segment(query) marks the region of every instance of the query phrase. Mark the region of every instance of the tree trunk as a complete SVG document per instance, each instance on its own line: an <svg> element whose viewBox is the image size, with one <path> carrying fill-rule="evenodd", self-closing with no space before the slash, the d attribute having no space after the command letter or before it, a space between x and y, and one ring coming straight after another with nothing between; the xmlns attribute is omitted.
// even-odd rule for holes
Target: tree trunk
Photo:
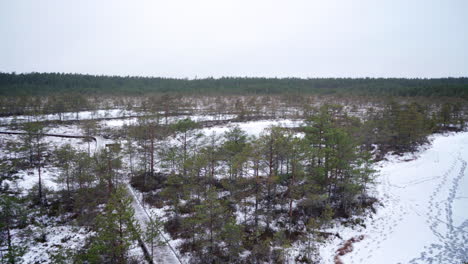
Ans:
<svg viewBox="0 0 468 264"><path fill-rule="evenodd" d="M151 165L150 170L151 176L155 175L154 174L154 138L152 133L151 138L151 147L150 152L151 150L150 157L150 167Z"/></svg>
<svg viewBox="0 0 468 264"><path fill-rule="evenodd" d="M8 250L10 251L12 248L11 242L12 238L10 228L10 226L7 219L7 242Z"/></svg>
<svg viewBox="0 0 468 264"><path fill-rule="evenodd" d="M187 154L187 132L185 132L184 135L183 152L183 173L185 177L186 175L186 166L185 162L186 164Z"/></svg>
<svg viewBox="0 0 468 264"><path fill-rule="evenodd" d="M293 164L291 166L292 171L291 176L292 174L291 184L289 190L290 201L289 206L289 215L291 219L292 217L292 212L293 194L293 190L295 182L295 166L293 161Z"/></svg>
<svg viewBox="0 0 468 264"><path fill-rule="evenodd" d="M40 161L37 168L37 171L39 175L39 181L38 185L39 193L39 202L42 206L42 187L41 170L41 166Z"/></svg>
<svg viewBox="0 0 468 264"><path fill-rule="evenodd" d="M256 163L255 174L255 210L254 215L255 213L255 226L257 229L258 225L258 202L259 182L259 172L258 163Z"/></svg>
<svg viewBox="0 0 468 264"><path fill-rule="evenodd" d="M269 173L267 181L267 228L268 230L270 226L271 214L271 205L272 201L271 192L271 182L273 179L274 162L273 159L273 149L272 142L270 142L270 147L269 152L270 150L269 161Z"/></svg>
<svg viewBox="0 0 468 264"><path fill-rule="evenodd" d="M108 178L107 176L108 180L108 193L109 197L110 197L112 190L112 173L111 160L109 157L108 162Z"/></svg>

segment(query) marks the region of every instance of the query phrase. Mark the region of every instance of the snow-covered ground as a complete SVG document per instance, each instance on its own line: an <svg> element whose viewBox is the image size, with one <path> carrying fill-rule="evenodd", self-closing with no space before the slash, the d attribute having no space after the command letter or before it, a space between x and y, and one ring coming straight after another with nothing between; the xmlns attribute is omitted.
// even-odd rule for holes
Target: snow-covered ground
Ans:
<svg viewBox="0 0 468 264"><path fill-rule="evenodd" d="M20 246L25 250L25 254L21 258L20 263L30 264L41 263L54 263L52 256L55 255L60 255L66 258L66 250L77 250L83 247L86 241L93 233L82 227L77 227L69 225L64 225L41 227L31 225L26 228L20 230L16 229L12 231L13 238L12 245Z"/></svg>
<svg viewBox="0 0 468 264"><path fill-rule="evenodd" d="M339 257L343 263L461 263L468 262L468 177L466 168L468 159L468 132L431 136L432 143L416 154L409 154L402 157L388 156L386 161L380 162L377 166L375 195L383 204L377 208L377 213L366 217L364 223L366 227L349 227L339 226L327 231L340 233L341 239L335 238L320 247L320 253L325 263L335 263L336 250L347 240L360 235L364 236L363 240L353 244L354 251ZM220 135L232 127L237 125L251 136L257 136L266 128L273 125L296 127L301 125L303 121L283 120L266 120L231 124L200 129L206 135L213 133ZM37 180L37 172L33 169L21 171L22 180L18 183L25 189L29 189ZM47 138L51 145L58 146L68 142L86 151L88 145L79 139ZM57 172L53 167L47 167L42 171L45 185L54 189L58 187L53 180ZM81 130L75 125L52 127L48 133L71 134L82 134ZM98 136L96 143L91 143L91 152L100 149L110 141ZM171 263L175 263L174 255L166 248L162 247ZM142 222L146 219L142 211L137 210ZM174 247L177 241L170 241ZM106 120L107 123L115 120Z"/></svg>
<svg viewBox="0 0 468 264"><path fill-rule="evenodd" d="M81 151L88 151L88 143L79 138L68 138L47 136L42 139L41 142L47 144L47 147L51 150L69 144ZM25 193L38 183L39 173L37 168L26 168L18 171L14 176L19 176L19 180L16 181L15 185L24 191ZM42 183L44 187L55 191L59 190L63 186L59 186L56 180L61 171L57 168L55 164L47 164L41 168L41 173ZM73 125L67 125L65 126L60 126L51 128L46 131L50 134L67 135L81 135L82 133L80 129ZM94 152L98 149L102 148L105 144L111 142L111 141L98 136L98 142L89 142L89 151ZM9 141L14 142L21 142L21 135L12 135L0 134L0 142L4 143ZM18 153L8 153L7 150L0 146L0 158L8 157L9 158L13 158L17 157ZM12 184L9 180L5 180L4 183Z"/></svg>
<svg viewBox="0 0 468 264"><path fill-rule="evenodd" d="M181 115L177 116L171 116L167 118L167 123L172 124L180 120L188 118L196 122L208 121L221 120L225 120L232 119L236 117L236 115ZM100 121L99 123L101 127L115 128L119 128L125 125L129 126L130 125L134 125L138 123L138 117L131 117L127 118L124 118L105 120ZM164 124L166 121L164 117L159 117L159 122ZM153 117L152 121L157 121L157 119Z"/></svg>
<svg viewBox="0 0 468 264"><path fill-rule="evenodd" d="M452 264L468 262L468 173L466 168L468 159L468 132L454 134L436 135L431 137L432 143L427 149L423 149L416 155L409 154L403 157L389 156L387 161L382 162L378 165L376 195L382 203L376 214L368 217L365 221L366 228L337 227L333 231L339 233L342 239L334 239L321 248L321 254L325 263L334 263L336 251L344 241L364 234L364 240L353 244L355 250L339 258L344 263L443 263Z"/></svg>
<svg viewBox="0 0 468 264"><path fill-rule="evenodd" d="M218 135L221 135L226 132L231 128L237 126L244 131L250 136L259 136L263 130L267 128L272 126L293 127L298 127L302 125L304 121L300 120L281 119L279 120L265 120L245 122L233 123L226 125L219 126L215 126L207 128L202 129L202 131L205 135L209 135L213 133L213 132Z"/></svg>
<svg viewBox="0 0 468 264"><path fill-rule="evenodd" d="M30 122L43 121L64 120L68 121L73 120L86 120L91 119L110 118L114 118L141 115L145 113L139 112L131 111L123 109L110 109L106 110L102 109L100 110L90 111L68 112L62 113L62 115L56 114L38 115L34 116L28 115L23 115L3 117L0 118L0 124L3 125L11 124L13 122L17 123Z"/></svg>
<svg viewBox="0 0 468 264"><path fill-rule="evenodd" d="M24 115L0 117L0 125L20 124L26 122L51 121L57 121L61 120L64 121L87 120L100 120L99 123L100 127L116 128L122 127L124 125L135 125L138 121L138 117L150 116L155 114L147 112L119 109L101 109L99 110L90 111L68 112L62 113L62 115L56 114L38 115L34 116L30 115ZM230 114L184 114L180 115L167 117L167 123L174 123L182 119L188 118L197 122L219 120L226 120L235 118L238 115ZM161 123L165 123L166 121L163 112L160 112L160 117L158 118ZM157 120L155 117L153 121Z"/></svg>
<svg viewBox="0 0 468 264"><path fill-rule="evenodd" d="M181 263L181 262L176 254L176 252L171 246L170 241L165 238L167 237L160 233L161 237L160 240L166 244L164 244L155 246L154 250L155 254L153 259L154 263L158 263L177 264ZM135 218L138 222L143 231L147 230L147 226L148 222L152 221L151 217L148 213L144 207L139 201L137 194L129 184L127 186L128 192L132 198L132 206L135 211ZM145 244L149 251L150 247L148 243Z"/></svg>

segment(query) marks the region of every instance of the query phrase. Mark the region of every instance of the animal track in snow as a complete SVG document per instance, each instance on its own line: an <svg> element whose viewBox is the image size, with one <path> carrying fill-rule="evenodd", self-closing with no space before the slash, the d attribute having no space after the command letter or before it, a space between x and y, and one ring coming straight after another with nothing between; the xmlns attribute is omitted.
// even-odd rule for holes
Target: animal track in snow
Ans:
<svg viewBox="0 0 468 264"><path fill-rule="evenodd" d="M433 233L439 240L440 244L432 244L421 253L419 257L413 259L409 262L413 264L420 263L462 263L468 260L467 234L467 230L464 230L468 220L466 220L459 226L455 226L453 220L453 203L455 199L459 183L466 173L467 162L459 156L454 162L448 171L443 175L442 180L437 186L430 197L429 206L427 216L430 223L430 228ZM436 197L447 182L451 184L448 190L448 195L443 201L435 201ZM457 162L462 163L459 172L450 180L448 179L454 169ZM446 233L442 236L443 229L441 232L438 228L441 223L446 227ZM445 222L438 217L442 215L445 215Z"/></svg>

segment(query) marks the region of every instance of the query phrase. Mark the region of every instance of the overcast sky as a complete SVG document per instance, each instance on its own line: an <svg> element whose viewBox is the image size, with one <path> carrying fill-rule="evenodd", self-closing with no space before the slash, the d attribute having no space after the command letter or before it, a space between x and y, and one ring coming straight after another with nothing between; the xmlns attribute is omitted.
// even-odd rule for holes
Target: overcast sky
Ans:
<svg viewBox="0 0 468 264"><path fill-rule="evenodd" d="M165 0L131 1L77 0L73 1L57 0L0 0L0 72L63 72L118 75L158 76L188 78L214 76L319 77L425 77L468 76L468 0L303 0L262 1L256 0Z"/></svg>

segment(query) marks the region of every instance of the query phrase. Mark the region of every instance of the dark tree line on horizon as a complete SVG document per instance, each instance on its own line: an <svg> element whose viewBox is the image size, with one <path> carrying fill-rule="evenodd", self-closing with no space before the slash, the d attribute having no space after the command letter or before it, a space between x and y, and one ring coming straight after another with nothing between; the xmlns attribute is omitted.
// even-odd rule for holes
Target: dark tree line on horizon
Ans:
<svg viewBox="0 0 468 264"><path fill-rule="evenodd" d="M433 97L442 96L468 99L468 77L431 79L417 78L412 79L404 78L311 78L307 79L297 78L228 77L216 78L190 79L164 78L158 77L104 76L80 74L58 73L29 73L21 74L0 72L0 95L7 96L32 95L44 96L63 93L78 93L90 95L138 95L150 93L203 94L207 95L214 94L226 94L239 95L256 94L260 95L269 94L322 94L383 96L422 96Z"/></svg>

